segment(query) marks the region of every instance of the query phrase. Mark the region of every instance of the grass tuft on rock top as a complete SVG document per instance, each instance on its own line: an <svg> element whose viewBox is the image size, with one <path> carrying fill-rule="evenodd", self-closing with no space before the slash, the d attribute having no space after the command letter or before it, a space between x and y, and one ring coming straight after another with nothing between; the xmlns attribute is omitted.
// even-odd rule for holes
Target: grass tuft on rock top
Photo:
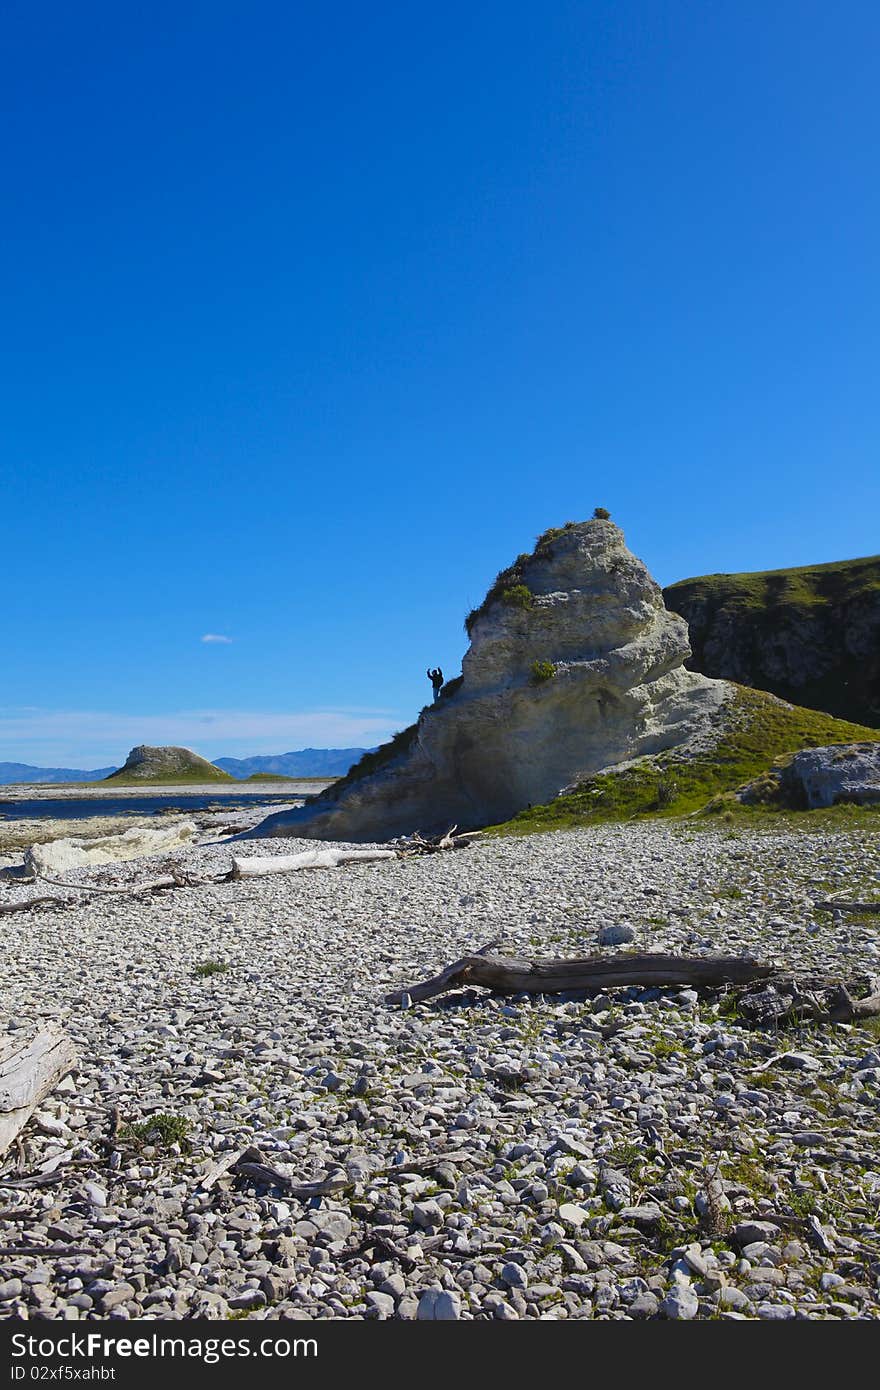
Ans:
<svg viewBox="0 0 880 1390"><path fill-rule="evenodd" d="M812 710L789 706L762 692L736 686L735 702L717 745L711 752L686 758L672 751L642 760L622 769L588 777L574 790L543 805L531 807L491 831L500 835L519 835L642 816L678 816L702 809L713 799L759 776L776 760L806 748L842 743L880 740L880 732Z"/></svg>
<svg viewBox="0 0 880 1390"><path fill-rule="evenodd" d="M464 623L467 634L471 636L477 620L497 601L524 608L530 608L533 604L533 596L528 586L527 577L528 568L535 560L546 561L552 557L553 542L582 523L567 520L563 526L550 528L537 537L533 552L520 554L512 564L499 572L481 604L469 612ZM593 520L600 519L594 514Z"/></svg>

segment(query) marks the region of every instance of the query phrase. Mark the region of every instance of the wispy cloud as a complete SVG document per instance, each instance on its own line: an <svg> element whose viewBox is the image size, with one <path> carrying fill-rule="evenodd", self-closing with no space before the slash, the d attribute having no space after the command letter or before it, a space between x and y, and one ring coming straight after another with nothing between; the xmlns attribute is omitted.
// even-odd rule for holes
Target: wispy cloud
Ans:
<svg viewBox="0 0 880 1390"><path fill-rule="evenodd" d="M209 644L231 644L234 640L226 635L211 633L206 633L200 639L202 643Z"/></svg>
<svg viewBox="0 0 880 1390"><path fill-rule="evenodd" d="M21 761L37 765L94 767L123 762L130 748L138 743L184 745L209 758L279 752L305 747L372 746L386 739L403 721L395 711L371 708L333 708L301 711L191 710L141 715L108 711L50 710L33 707L0 708L0 761Z"/></svg>

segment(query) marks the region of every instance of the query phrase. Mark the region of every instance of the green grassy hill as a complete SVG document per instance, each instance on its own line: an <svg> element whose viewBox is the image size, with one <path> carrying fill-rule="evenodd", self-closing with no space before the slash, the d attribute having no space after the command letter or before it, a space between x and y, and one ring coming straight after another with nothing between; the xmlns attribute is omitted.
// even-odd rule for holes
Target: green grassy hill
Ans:
<svg viewBox="0 0 880 1390"><path fill-rule="evenodd" d="M228 773L188 749L173 746L153 747L141 745L131 750L124 766L105 779L104 784L146 786L217 782L235 784L235 779Z"/></svg>
<svg viewBox="0 0 880 1390"><path fill-rule="evenodd" d="M715 574L684 580L663 590L666 606L688 620L693 656L687 666L709 676L724 678L773 693L791 702L872 726L880 726L880 555L828 564L773 571L736 574Z"/></svg>
<svg viewBox="0 0 880 1390"><path fill-rule="evenodd" d="M612 772L586 778L575 790L544 805L529 808L495 830L499 833L525 834L647 815L676 816L699 810L721 793L729 792L765 772L775 760L805 748L860 741L880 741L880 730L841 720L813 710L788 707L763 692L740 688L717 746L709 753L687 759L671 751Z"/></svg>

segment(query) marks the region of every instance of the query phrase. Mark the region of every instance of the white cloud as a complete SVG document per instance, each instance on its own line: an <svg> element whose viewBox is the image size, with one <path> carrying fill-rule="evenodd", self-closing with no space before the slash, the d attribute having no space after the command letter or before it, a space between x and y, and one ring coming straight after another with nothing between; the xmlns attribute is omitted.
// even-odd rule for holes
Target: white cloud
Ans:
<svg viewBox="0 0 880 1390"><path fill-rule="evenodd" d="M211 644L230 644L234 641L231 637L220 634L208 633L203 635L200 639L202 643Z"/></svg>
<svg viewBox="0 0 880 1390"><path fill-rule="evenodd" d="M122 763L130 748L138 743L183 745L209 758L283 752L304 747L373 746L385 740L405 721L388 709L335 708L289 712L233 710L190 710L142 715L99 711L72 711L20 708L0 708L0 761L19 761L37 765L80 767L88 768Z"/></svg>

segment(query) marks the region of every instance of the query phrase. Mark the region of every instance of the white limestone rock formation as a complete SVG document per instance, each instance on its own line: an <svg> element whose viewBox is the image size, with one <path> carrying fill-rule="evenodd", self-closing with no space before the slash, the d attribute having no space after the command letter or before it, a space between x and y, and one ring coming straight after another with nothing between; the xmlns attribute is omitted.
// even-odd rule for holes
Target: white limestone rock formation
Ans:
<svg viewBox="0 0 880 1390"><path fill-rule="evenodd" d="M730 685L687 671L683 664L690 652L685 621L665 609L660 589L643 564L626 547L621 530L608 520L593 520L545 533L535 548L499 576L482 607L467 620L472 643L464 658L460 682L451 682L440 701L424 710L414 726L300 811L278 813L247 833L246 837L291 836L369 842L415 831L433 833L456 823L462 830L503 821L529 805L544 803L585 775L661 750L713 744Z"/></svg>
<svg viewBox="0 0 880 1390"><path fill-rule="evenodd" d="M182 822L175 825L153 828L135 826L119 834L90 839L70 837L32 846L27 852L25 858L26 872L54 876L75 869L129 860L190 847L197 826L191 822Z"/></svg>

